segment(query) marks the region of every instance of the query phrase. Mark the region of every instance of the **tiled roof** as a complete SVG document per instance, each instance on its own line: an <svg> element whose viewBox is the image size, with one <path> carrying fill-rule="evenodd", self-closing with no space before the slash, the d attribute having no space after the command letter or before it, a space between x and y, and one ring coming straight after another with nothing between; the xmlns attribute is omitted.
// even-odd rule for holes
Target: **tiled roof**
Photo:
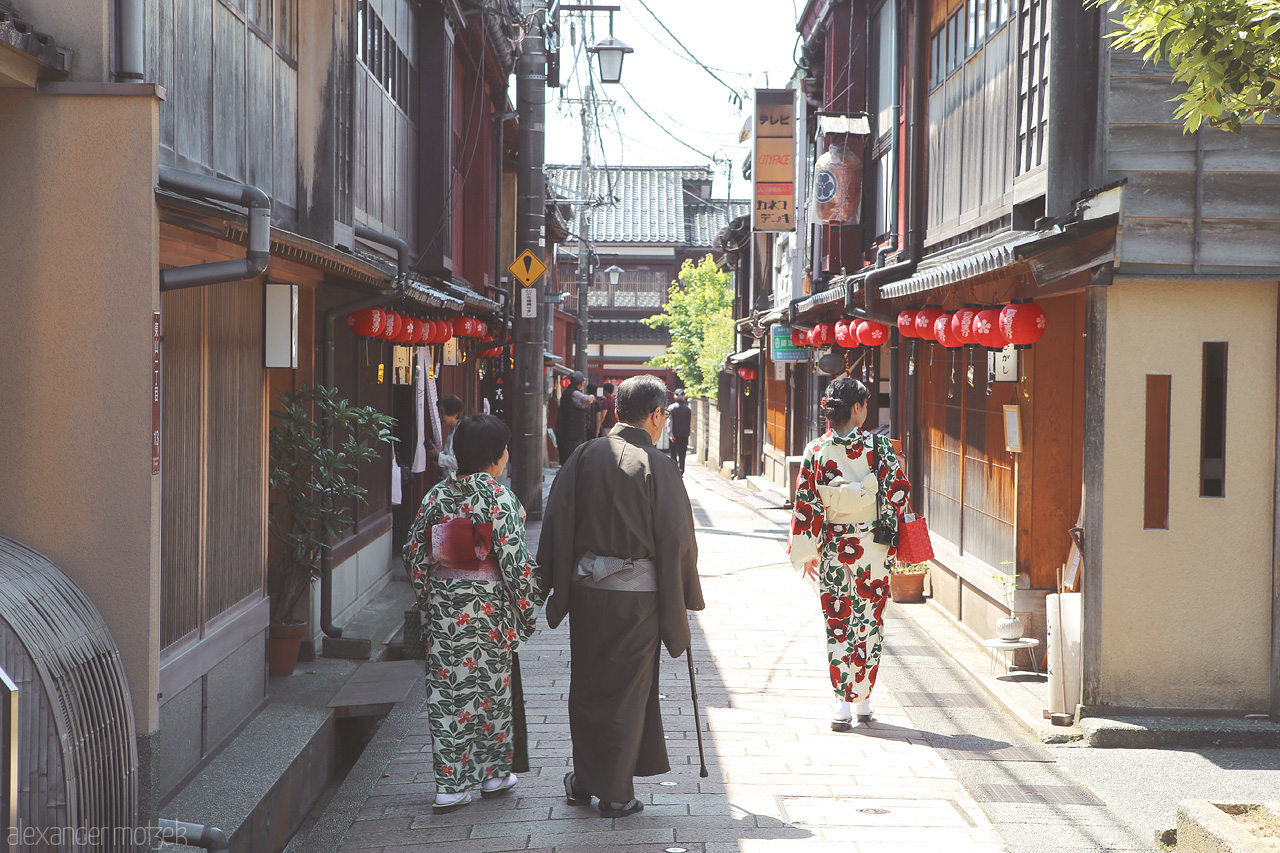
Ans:
<svg viewBox="0 0 1280 853"><path fill-rule="evenodd" d="M0 0L0 41L16 49L29 54L55 71L65 75L70 69L72 53L69 49L59 47L49 35L38 32L28 23L19 17L16 9L6 0Z"/></svg>
<svg viewBox="0 0 1280 853"><path fill-rule="evenodd" d="M605 200L611 195L617 199L615 203L594 208L591 220L591 238L598 243L657 243L681 246L711 247L719 230L735 216L746 212L748 202L709 201L685 193L685 181L710 183L714 175L706 167L610 167L593 169L592 184L586 196ZM548 195L573 200L585 197L579 189L579 168L575 165L548 165L546 169Z"/></svg>
<svg viewBox="0 0 1280 853"><path fill-rule="evenodd" d="M734 219L750 213L750 200L698 200L690 199L688 205L690 213L688 231L688 242L690 246L713 248L719 232Z"/></svg>

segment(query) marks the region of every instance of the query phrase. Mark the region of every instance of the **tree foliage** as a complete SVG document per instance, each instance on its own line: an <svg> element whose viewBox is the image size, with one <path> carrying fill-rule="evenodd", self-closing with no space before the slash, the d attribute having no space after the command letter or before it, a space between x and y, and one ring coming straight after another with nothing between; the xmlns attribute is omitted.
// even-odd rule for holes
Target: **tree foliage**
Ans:
<svg viewBox="0 0 1280 853"><path fill-rule="evenodd" d="M1192 132L1205 124L1239 133L1244 122L1260 122L1269 114L1280 114L1280 0L1086 0L1087 5L1104 6L1119 16L1112 20L1118 29L1111 34L1115 44L1141 54L1146 61L1167 61L1173 70L1173 79L1188 86L1186 92L1179 94L1175 116L1184 121L1185 131Z"/></svg>
<svg viewBox="0 0 1280 853"><path fill-rule="evenodd" d="M652 328L667 327L673 340L666 353L651 360L649 365L673 370L682 381L689 396L703 396L714 393L720 368L733 347L732 287L729 274L719 269L709 253L696 265L686 259L678 273L678 281L672 283L663 312L652 316L643 321Z"/></svg>
<svg viewBox="0 0 1280 853"><path fill-rule="evenodd" d="M319 561L324 545L337 539L352 522L355 502L367 500L367 490L357 484L354 475L360 463L378 459L380 443L396 441L391 434L396 420L370 407L353 406L332 388L304 386L296 391L281 393L281 409L270 413L276 420L269 433L270 449L269 485L272 491L269 528L282 547L279 559L269 570L272 622L289 622L302 595L319 574ZM344 437L330 450L330 437Z"/></svg>

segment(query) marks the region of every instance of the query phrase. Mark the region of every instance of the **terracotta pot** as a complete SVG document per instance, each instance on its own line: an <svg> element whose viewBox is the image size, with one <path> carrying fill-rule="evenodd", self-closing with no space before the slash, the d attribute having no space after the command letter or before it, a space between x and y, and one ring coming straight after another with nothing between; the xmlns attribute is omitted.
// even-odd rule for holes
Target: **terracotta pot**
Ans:
<svg viewBox="0 0 1280 853"><path fill-rule="evenodd" d="M926 572L917 573L894 573L890 575L890 593L893 601L897 603L912 603L924 601L924 583Z"/></svg>
<svg viewBox="0 0 1280 853"><path fill-rule="evenodd" d="M307 623L295 624L270 624L269 629L268 658L269 662L269 675L274 676L288 676L293 673L297 660L300 647L306 633Z"/></svg>

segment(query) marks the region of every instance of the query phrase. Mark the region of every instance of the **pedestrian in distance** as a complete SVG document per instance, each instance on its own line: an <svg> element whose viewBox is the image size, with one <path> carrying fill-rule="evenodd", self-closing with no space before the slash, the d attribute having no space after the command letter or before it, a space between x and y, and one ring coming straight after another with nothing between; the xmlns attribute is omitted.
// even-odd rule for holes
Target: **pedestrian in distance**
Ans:
<svg viewBox="0 0 1280 853"><path fill-rule="evenodd" d="M504 794L518 783L512 768L516 735L514 721L525 719L512 686L519 681L516 653L533 632L538 608L545 600L540 572L528 553L525 540L525 511L514 494L497 482L508 462L510 432L501 420L488 414L462 420L454 431L458 470L428 492L410 528L402 555L425 615L427 704L436 784L435 812L449 812L470 803L476 786L483 798Z"/></svg>
<svg viewBox="0 0 1280 853"><path fill-rule="evenodd" d="M685 472L685 458L687 454L689 437L691 432L692 418L692 410L688 404L683 390L679 389L675 393L675 401L669 407L670 452L677 465L682 476Z"/></svg>
<svg viewBox="0 0 1280 853"><path fill-rule="evenodd" d="M591 398L591 403L588 412L585 440L589 440L599 437L601 424L603 419L603 407L597 386L592 383L587 383L585 392L587 396Z"/></svg>
<svg viewBox="0 0 1280 853"><path fill-rule="evenodd" d="M441 469L443 477L447 479L450 474L458 470L458 464L453 450L454 432L461 418L464 408L461 399L454 395L447 395L437 400L437 409L440 416L441 426L445 433L443 448L439 449L433 447L427 452Z"/></svg>
<svg viewBox="0 0 1280 853"><path fill-rule="evenodd" d="M603 437L617 424L616 409L616 402L614 394L615 385L610 382L606 382L602 385L603 395L601 402L603 415L598 436Z"/></svg>
<svg viewBox="0 0 1280 853"><path fill-rule="evenodd" d="M859 722L870 723L872 716L871 694L875 684L882 651L883 614L896 547L898 517L910 489L888 438L863 431L869 396L867 388L857 379L841 378L829 383L820 404L829 429L806 449L797 482L789 544L791 563L820 587L832 687L839 702L830 727L835 731L850 731L855 712Z"/></svg>
<svg viewBox="0 0 1280 853"><path fill-rule="evenodd" d="M588 438L588 419L593 399L581 390L586 378L580 371L574 371L570 377L570 384L562 393L560 401L555 430L558 455L561 466L565 465L577 446Z"/></svg>
<svg viewBox="0 0 1280 853"><path fill-rule="evenodd" d="M691 506L678 472L654 445L667 418L667 389L655 376L636 376L623 381L617 388L616 411L619 422L605 438L584 444L562 467L549 493L538 553L545 586L550 590L546 618L551 628L570 616L571 681L568 708L573 751L573 768L564 778L567 803L588 806L595 795L602 816L619 817L642 811L643 805L635 798L633 778L658 775L670 770L659 705L658 680L660 645L676 658L691 644L687 610L702 610L704 603L697 571L697 550Z"/></svg>

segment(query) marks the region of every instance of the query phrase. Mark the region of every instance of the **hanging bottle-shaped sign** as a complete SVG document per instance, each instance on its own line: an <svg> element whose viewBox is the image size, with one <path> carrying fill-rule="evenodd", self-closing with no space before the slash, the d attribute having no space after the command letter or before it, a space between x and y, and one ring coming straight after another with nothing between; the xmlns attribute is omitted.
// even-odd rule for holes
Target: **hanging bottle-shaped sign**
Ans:
<svg viewBox="0 0 1280 853"><path fill-rule="evenodd" d="M863 170L860 158L841 143L835 143L816 161L813 193L816 217L823 222L835 225L857 225L860 220Z"/></svg>

